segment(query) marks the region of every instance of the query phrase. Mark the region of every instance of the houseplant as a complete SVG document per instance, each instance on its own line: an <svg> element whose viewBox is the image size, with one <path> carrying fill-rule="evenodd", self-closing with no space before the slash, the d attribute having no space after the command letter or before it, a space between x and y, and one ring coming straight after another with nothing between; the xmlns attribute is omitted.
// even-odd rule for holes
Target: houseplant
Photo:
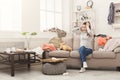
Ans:
<svg viewBox="0 0 120 80"><path fill-rule="evenodd" d="M37 32L24 32L20 33L24 36L25 36L27 44L27 49L29 50L30 49L30 45L31 39L33 36L37 35Z"/></svg>

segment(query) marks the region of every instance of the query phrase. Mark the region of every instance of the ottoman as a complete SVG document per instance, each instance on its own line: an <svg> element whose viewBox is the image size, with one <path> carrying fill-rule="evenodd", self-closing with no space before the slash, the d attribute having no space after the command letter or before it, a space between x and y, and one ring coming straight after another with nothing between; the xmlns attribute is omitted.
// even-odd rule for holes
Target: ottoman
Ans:
<svg viewBox="0 0 120 80"><path fill-rule="evenodd" d="M42 67L42 71L44 74L51 75L57 75L62 74L66 72L66 64L63 62L58 62L56 63L44 63Z"/></svg>

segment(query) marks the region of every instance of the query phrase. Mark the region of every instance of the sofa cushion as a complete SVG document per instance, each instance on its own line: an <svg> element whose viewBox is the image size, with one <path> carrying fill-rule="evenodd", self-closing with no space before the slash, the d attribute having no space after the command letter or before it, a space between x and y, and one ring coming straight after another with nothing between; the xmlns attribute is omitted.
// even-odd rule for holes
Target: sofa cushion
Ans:
<svg viewBox="0 0 120 80"><path fill-rule="evenodd" d="M116 56L114 52L106 51L93 51L93 58L104 59L114 59Z"/></svg>
<svg viewBox="0 0 120 80"><path fill-rule="evenodd" d="M80 46L80 34L74 34L73 37L73 50L78 50Z"/></svg>
<svg viewBox="0 0 120 80"><path fill-rule="evenodd" d="M49 54L50 57L60 57L65 58L69 57L69 51L57 50L55 51L50 51Z"/></svg>
<svg viewBox="0 0 120 80"><path fill-rule="evenodd" d="M72 48L73 48L73 38L71 37L66 37L62 38L62 41L66 43L64 44L66 44Z"/></svg>
<svg viewBox="0 0 120 80"><path fill-rule="evenodd" d="M71 51L70 53L70 57L75 58L80 58L79 52L76 50L75 51ZM91 58L92 56L93 55L88 55L87 58Z"/></svg>

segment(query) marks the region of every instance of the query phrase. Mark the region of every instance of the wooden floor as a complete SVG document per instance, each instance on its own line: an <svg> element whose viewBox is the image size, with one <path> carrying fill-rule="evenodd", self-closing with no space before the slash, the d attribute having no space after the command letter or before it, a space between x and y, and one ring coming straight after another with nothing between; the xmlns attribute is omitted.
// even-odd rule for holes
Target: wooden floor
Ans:
<svg viewBox="0 0 120 80"><path fill-rule="evenodd" d="M15 72L15 77L11 77L10 74L9 70L11 69L6 68L8 69L2 69L1 67L0 72L0 80L109 80L107 79L112 80L120 80L120 72L113 70L105 70L107 71L103 70L87 70L87 72L83 73L79 73L79 70L75 69L69 69L67 70L68 74L66 75L44 75L41 70L41 65L39 64L35 65L32 66L30 71L26 70L28 69L24 67L20 68L17 68Z"/></svg>

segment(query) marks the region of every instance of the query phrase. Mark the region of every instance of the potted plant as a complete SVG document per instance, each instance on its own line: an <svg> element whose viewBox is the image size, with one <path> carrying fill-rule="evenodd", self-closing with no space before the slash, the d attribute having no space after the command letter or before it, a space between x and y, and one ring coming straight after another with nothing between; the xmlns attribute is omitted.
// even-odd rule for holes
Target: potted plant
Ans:
<svg viewBox="0 0 120 80"><path fill-rule="evenodd" d="M32 36L38 35L37 34L37 32L24 32L20 33L24 36L25 36L27 44L27 48L29 51L30 47L30 44Z"/></svg>

